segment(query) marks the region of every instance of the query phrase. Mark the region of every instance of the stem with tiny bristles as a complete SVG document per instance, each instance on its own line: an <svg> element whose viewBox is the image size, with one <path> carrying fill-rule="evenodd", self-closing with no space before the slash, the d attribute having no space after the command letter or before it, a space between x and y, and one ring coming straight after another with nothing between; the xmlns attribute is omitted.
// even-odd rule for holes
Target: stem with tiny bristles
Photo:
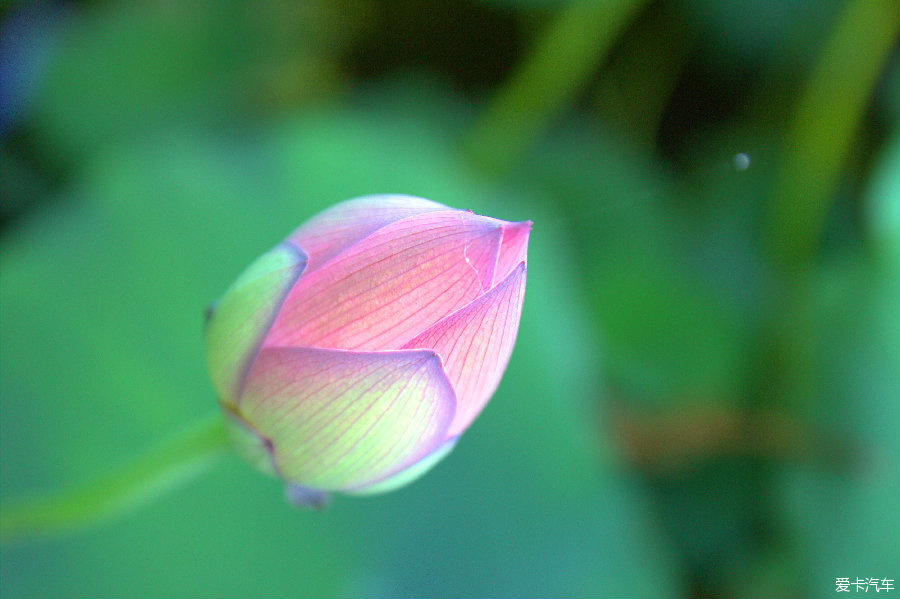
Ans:
<svg viewBox="0 0 900 599"><path fill-rule="evenodd" d="M221 414L217 414L186 429L179 434L151 449L126 466L86 484L49 496L4 503L0 508L0 539L4 544L17 539L48 535L56 535L97 523L135 508L173 489L197 475L221 456L230 445Z"/></svg>

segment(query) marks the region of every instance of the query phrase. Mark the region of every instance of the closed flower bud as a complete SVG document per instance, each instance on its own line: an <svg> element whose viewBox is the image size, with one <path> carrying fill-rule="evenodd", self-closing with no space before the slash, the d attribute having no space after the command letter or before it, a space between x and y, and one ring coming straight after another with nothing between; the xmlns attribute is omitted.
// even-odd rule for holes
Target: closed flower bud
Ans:
<svg viewBox="0 0 900 599"><path fill-rule="evenodd" d="M289 495L301 503L317 504L334 491L353 494L385 492L414 480L445 456L491 398L509 361L519 324L525 285L527 244L531 222L509 223L410 196L382 195L349 200L320 213L247 268L210 311L205 334L209 371L238 451L256 467L287 482Z"/></svg>

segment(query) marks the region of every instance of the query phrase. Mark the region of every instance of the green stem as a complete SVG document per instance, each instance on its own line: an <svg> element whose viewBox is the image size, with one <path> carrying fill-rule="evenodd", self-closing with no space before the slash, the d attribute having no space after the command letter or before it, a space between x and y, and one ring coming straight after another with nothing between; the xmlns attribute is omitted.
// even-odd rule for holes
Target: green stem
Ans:
<svg viewBox="0 0 900 599"><path fill-rule="evenodd" d="M89 525L133 509L163 494L195 476L222 454L229 445L221 413L212 417L191 427L140 456L132 463L90 483L46 497L41 497L3 505L0 511L0 539L4 544L15 539L61 533Z"/></svg>
<svg viewBox="0 0 900 599"><path fill-rule="evenodd" d="M593 0L574 2L565 7L538 39L526 58L490 103L484 115L471 132L466 144L471 156L485 167L496 170L508 169L540 132L550 118L580 91L606 55L615 40L646 0Z"/></svg>
<svg viewBox="0 0 900 599"><path fill-rule="evenodd" d="M895 0L851 0L839 18L819 62L805 86L788 137L780 176L770 209L768 233L769 249L777 266L792 275L806 267L817 249L834 196L834 188L853 149L856 134L878 77L895 49L900 25L900 3Z"/></svg>
<svg viewBox="0 0 900 599"><path fill-rule="evenodd" d="M692 50L694 33L693 28L687 25L677 6L667 3L658 3L632 25L602 70L597 84L596 105L601 122L633 137L647 147L655 147L659 124Z"/></svg>

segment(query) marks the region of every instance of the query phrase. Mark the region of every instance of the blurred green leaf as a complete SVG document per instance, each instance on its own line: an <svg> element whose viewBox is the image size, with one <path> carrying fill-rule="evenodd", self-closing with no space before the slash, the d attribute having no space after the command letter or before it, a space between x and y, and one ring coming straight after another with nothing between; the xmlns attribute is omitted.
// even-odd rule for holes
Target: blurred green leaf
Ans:
<svg viewBox="0 0 900 599"><path fill-rule="evenodd" d="M689 230L680 216L665 205L673 200L671 186L651 165L647 157L608 133L583 129L552 141L553 151L540 151L526 169L550 192L564 199L570 224L579 233L575 241L581 253L578 265L589 291L598 326L610 345L609 367L614 383L626 396L671 407L671 402L715 402L732 400L743 375L741 363L746 334L740 312L712 282L699 274L707 268L691 268L690 251L699 236L710 239L706 231Z"/></svg>
<svg viewBox="0 0 900 599"><path fill-rule="evenodd" d="M719 2L715 0L676 0L679 6L691 20L699 25L705 45L716 51L704 54L710 59L723 62L723 66L764 60L769 54L789 41L795 44L798 40L806 42L801 48L795 49L799 54L814 55L816 48L803 39L805 32L797 30L797 25L802 23L804 29L819 28L826 24L840 4L839 0L793 0L788 2L776 0L734 0L727 2Z"/></svg>
<svg viewBox="0 0 900 599"><path fill-rule="evenodd" d="M876 245L888 261L900 260L900 135L896 135L888 143L879 159L866 196L866 208L867 224Z"/></svg>
<svg viewBox="0 0 900 599"><path fill-rule="evenodd" d="M125 3L71 13L36 91L30 117L47 155L70 163L87 150L150 134L162 128L203 124L226 128L283 106L311 102L334 92L337 76L334 58L340 40L354 33L353 27L333 27L340 15L318 4L230 2L222 3L207 0L185 3L169 1Z"/></svg>
<svg viewBox="0 0 900 599"><path fill-rule="evenodd" d="M900 519L896 500L900 492L900 444L895 427L900 420L900 306L900 264L877 262L864 255L857 255L829 265L819 278L816 311L816 342L817 402L812 413L814 453L808 461L792 464L784 469L783 501L796 538L803 546L816 549L804 553L806 581L814 596L834 592L835 577L896 578L892 573L900 561L900 548L895 541L900 533Z"/></svg>

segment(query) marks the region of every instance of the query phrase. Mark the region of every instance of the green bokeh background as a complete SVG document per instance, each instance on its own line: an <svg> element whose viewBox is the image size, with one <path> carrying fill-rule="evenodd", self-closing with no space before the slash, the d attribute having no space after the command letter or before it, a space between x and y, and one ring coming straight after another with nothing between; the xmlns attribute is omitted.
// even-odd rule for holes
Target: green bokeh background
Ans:
<svg viewBox="0 0 900 599"><path fill-rule="evenodd" d="M298 511L285 504L280 487L231 455L176 490L94 528L3 545L0 591L4 597L592 597L821 597L833 594L837 577L900 579L900 62L897 49L900 6L895 0L746 0L378 2L4 2L0 38L0 192L0 481L3 501L57 491L122 465L211 412L216 403L203 366L202 311L246 265L311 215L340 200L372 193L408 193L507 220L533 220L526 301L516 350L497 394L448 459L409 488L372 498L338 498L323 512Z"/></svg>

